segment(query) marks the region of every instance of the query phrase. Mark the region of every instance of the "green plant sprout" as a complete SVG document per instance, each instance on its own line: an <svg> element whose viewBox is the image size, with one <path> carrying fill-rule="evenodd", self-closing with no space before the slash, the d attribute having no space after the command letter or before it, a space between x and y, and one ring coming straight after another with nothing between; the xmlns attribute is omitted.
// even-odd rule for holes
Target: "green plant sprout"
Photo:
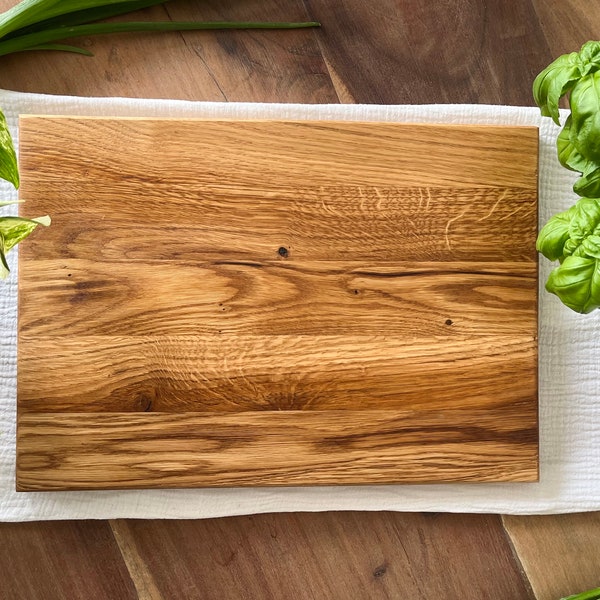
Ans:
<svg viewBox="0 0 600 600"><path fill-rule="evenodd" d="M579 313L589 313L600 307L600 41L590 41L583 45L580 51L560 56L536 77L533 87L534 98L543 115L551 118L560 126L559 102L563 98L567 99L570 112L557 139L557 152L560 163L566 168L580 174L572 189L580 198L570 209L552 217L540 232L537 241L537 250L551 261L558 261L559 265L552 271L546 283L546 290L557 295L566 306Z"/></svg>

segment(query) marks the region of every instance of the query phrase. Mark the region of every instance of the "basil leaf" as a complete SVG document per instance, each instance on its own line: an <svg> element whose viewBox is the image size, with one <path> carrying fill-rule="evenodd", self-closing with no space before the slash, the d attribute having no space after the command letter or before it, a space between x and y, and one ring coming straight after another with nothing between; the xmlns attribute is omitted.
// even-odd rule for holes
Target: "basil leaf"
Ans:
<svg viewBox="0 0 600 600"><path fill-rule="evenodd" d="M554 216L541 231L538 237L537 248L545 256L551 260L559 260L561 264L551 272L546 285L547 291L556 294L566 306L579 313L588 313L600 307L600 199L592 198L583 198L567 210Z"/></svg>
<svg viewBox="0 0 600 600"><path fill-rule="evenodd" d="M600 69L600 41L588 41L580 48L579 55L580 68L582 75L586 75Z"/></svg>
<svg viewBox="0 0 600 600"><path fill-rule="evenodd" d="M536 244L537 250L550 260L558 260L560 264L551 272L545 288L558 296L565 305L580 313L588 313L600 307L600 41L591 41L584 44L578 53L566 54L560 57L539 74L534 83L534 96L543 116L550 116L558 125L560 116L558 105L563 96L569 95L570 114L557 138L558 159L564 167L581 174L572 189L582 198L569 209L552 217L540 231Z"/></svg>
<svg viewBox="0 0 600 600"><path fill-rule="evenodd" d="M533 88L533 93L536 104L540 107L541 114L552 118L557 125L560 125L558 105L561 97L567 93L575 84L581 76L580 66L581 62L578 53L574 52L573 53L562 55L554 61L539 74L534 81Z"/></svg>
<svg viewBox="0 0 600 600"><path fill-rule="evenodd" d="M571 91L570 102L572 121L573 142L579 152L585 157L600 164L600 70L584 77L578 81Z"/></svg>
<svg viewBox="0 0 600 600"><path fill-rule="evenodd" d="M571 215L571 219L570 233L571 237L581 241L588 236L597 233L597 229L600 225L600 199L592 198L581 198L574 206Z"/></svg>
<svg viewBox="0 0 600 600"><path fill-rule="evenodd" d="M570 228L573 215L576 209L575 205L568 210L553 216L540 231L536 243L536 249L547 258L552 261L562 259L564 254L564 249L565 243L570 239Z"/></svg>
<svg viewBox="0 0 600 600"><path fill-rule="evenodd" d="M585 197L600 197L600 167L592 163L595 168L590 169L589 171L583 174L581 178L576 181L573 187L574 192L580 196Z"/></svg>
<svg viewBox="0 0 600 600"><path fill-rule="evenodd" d="M9 129L4 115L0 110L0 178L4 179L13 184L15 188L19 188L19 175L16 155Z"/></svg>
<svg viewBox="0 0 600 600"><path fill-rule="evenodd" d="M569 256L555 269L551 273L546 284L546 290L556 295L566 306L579 313L587 314L600 307L600 259L576 256Z"/></svg>
<svg viewBox="0 0 600 600"><path fill-rule="evenodd" d="M6 254L21 241L30 235L39 224L46 226L50 225L50 217L46 216L33 219L29 219L13 216L0 217L0 279L4 279L9 273L9 268L6 258Z"/></svg>
<svg viewBox="0 0 600 600"><path fill-rule="evenodd" d="M600 259L600 235L591 235L583 240L580 246L579 246L575 255L583 257L593 258Z"/></svg>
<svg viewBox="0 0 600 600"><path fill-rule="evenodd" d="M557 138L557 148L559 161L564 167L577 172L583 173L589 167L590 163L589 159L585 158L577 149L574 144L572 139L573 137L572 118L570 114Z"/></svg>

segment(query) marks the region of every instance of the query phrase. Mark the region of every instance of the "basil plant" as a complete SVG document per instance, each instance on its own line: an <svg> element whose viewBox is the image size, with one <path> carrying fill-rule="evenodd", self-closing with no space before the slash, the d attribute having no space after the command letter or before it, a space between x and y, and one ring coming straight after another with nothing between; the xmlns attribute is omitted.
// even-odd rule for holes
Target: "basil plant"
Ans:
<svg viewBox="0 0 600 600"><path fill-rule="evenodd" d="M588 313L600 307L600 199L582 198L568 210L554 216L540 231L537 242L537 249L548 259L554 261L558 260L560 264L551 273L546 284L546 289L557 295L566 306L580 313Z"/></svg>
<svg viewBox="0 0 600 600"><path fill-rule="evenodd" d="M563 55L553 62L536 77L533 88L534 98L543 115L551 118L560 126L559 102L563 98L567 99L570 112L557 139L557 152L560 163L566 168L580 174L572 189L581 198L568 210L554 216L542 229L537 240L537 248L547 259L561 263L551 273L545 287L548 291L557 295L566 306L580 313L588 313L600 307L600 41L590 41L583 45L580 51Z"/></svg>

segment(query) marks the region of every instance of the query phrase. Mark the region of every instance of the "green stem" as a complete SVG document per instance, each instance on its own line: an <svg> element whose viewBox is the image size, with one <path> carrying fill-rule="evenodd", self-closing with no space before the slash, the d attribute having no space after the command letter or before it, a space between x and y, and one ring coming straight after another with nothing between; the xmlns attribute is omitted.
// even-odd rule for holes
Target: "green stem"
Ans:
<svg viewBox="0 0 600 600"><path fill-rule="evenodd" d="M600 588L596 588L585 592L570 596L565 598L561 600L600 600Z"/></svg>
<svg viewBox="0 0 600 600"><path fill-rule="evenodd" d="M136 32L202 30L249 29L291 29L321 26L316 22L286 23L238 22L132 22L128 23L100 23L53 29L22 36L0 42L0 56L18 52L62 39L80 36L115 33Z"/></svg>

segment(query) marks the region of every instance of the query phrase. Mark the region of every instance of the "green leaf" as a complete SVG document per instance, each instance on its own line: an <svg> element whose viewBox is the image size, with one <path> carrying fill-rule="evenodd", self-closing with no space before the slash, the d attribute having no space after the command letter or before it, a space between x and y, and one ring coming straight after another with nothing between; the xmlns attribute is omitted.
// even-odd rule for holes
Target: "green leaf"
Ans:
<svg viewBox="0 0 600 600"><path fill-rule="evenodd" d="M533 93L536 104L539 106L542 115L551 117L558 126L560 124L559 115L559 102L562 96L566 94L573 86L581 76L579 54L575 52L563 55L554 61L539 74L534 81L533 88Z"/></svg>
<svg viewBox="0 0 600 600"><path fill-rule="evenodd" d="M0 178L1 178L13 184L15 188L19 188L19 174L16 154L6 120L4 115L0 110Z"/></svg>
<svg viewBox="0 0 600 600"><path fill-rule="evenodd" d="M590 235L584 239L578 248L576 254L574 254L578 256L591 258L600 259L600 235Z"/></svg>
<svg viewBox="0 0 600 600"><path fill-rule="evenodd" d="M551 260L559 260L561 264L551 272L546 285L548 291L557 295L566 306L580 313L588 313L600 307L600 198L583 198L567 210L552 217L538 235L537 249Z"/></svg>
<svg viewBox="0 0 600 600"><path fill-rule="evenodd" d="M600 588L597 588L590 590L561 599L563 600L600 600Z"/></svg>
<svg viewBox="0 0 600 600"><path fill-rule="evenodd" d="M574 192L580 196L585 197L600 197L600 167L592 163L596 168L590 170L582 175L575 183L573 187Z"/></svg>
<svg viewBox="0 0 600 600"><path fill-rule="evenodd" d="M4 250L4 238L0 233L0 279L5 279L8 275L10 273L10 269L7 261L6 254Z"/></svg>
<svg viewBox="0 0 600 600"><path fill-rule="evenodd" d="M583 173L589 167L590 163L589 159L585 158L577 149L572 141L573 131L571 126L573 118L569 115L563 128L557 138L557 149L559 162L566 168L578 172Z"/></svg>
<svg viewBox="0 0 600 600"><path fill-rule="evenodd" d="M46 50L61 51L74 53L81 54L87 56L93 56L93 53L86 49L81 48L70 45L60 44L41 44L41 45L28 48L27 51Z"/></svg>
<svg viewBox="0 0 600 600"><path fill-rule="evenodd" d="M575 252L576 247L580 245L587 236L598 234L600 225L600 199L592 198L581 198L574 206L571 214L571 221L569 231L572 250L569 247L569 243L565 245L565 251L569 253Z"/></svg>
<svg viewBox="0 0 600 600"><path fill-rule="evenodd" d="M316 22L303 22L297 23L279 22L275 23L259 22L168 22L134 22L100 23L60 28L35 33L0 41L0 56L22 51L44 44L71 37L102 34L135 32L202 30L249 29L292 29L321 26Z"/></svg>
<svg viewBox="0 0 600 600"><path fill-rule="evenodd" d="M533 93L536 104L540 107L542 115L551 117L558 126L559 124L559 101L564 96L576 85L579 79L600 69L600 42L591 41L584 44L578 52L574 52L560 56L541 72L534 81L533 88Z"/></svg>
<svg viewBox="0 0 600 600"><path fill-rule="evenodd" d="M555 215L549 220L539 233L536 244L536 249L547 258L552 261L562 259L564 254L564 247L570 236L570 228L572 219L577 206L575 205L568 210Z"/></svg>
<svg viewBox="0 0 600 600"><path fill-rule="evenodd" d="M580 48L579 55L580 68L582 75L586 75L600 69L600 41L588 41Z"/></svg>
<svg viewBox="0 0 600 600"><path fill-rule="evenodd" d="M87 8L36 22L31 25L13 31L3 36L3 39L8 39L19 36L44 30L90 23L96 21L116 16L160 4L164 4L167 0L127 0L114 4L106 5Z"/></svg>
<svg viewBox="0 0 600 600"><path fill-rule="evenodd" d="M45 20L51 19L58 16L102 6L125 4L131 0L23 0L13 7L0 15L0 38L15 30L23 28L39 22Z"/></svg>
<svg viewBox="0 0 600 600"><path fill-rule="evenodd" d="M28 219L16 216L6 216L0 217L0 234L2 234L4 239L4 247L7 252L29 235L39 225L49 226L51 222L50 217L46 216L33 219Z"/></svg>
<svg viewBox="0 0 600 600"><path fill-rule="evenodd" d="M581 78L572 89L570 99L570 105L572 117L572 122L571 126L573 135L572 140L578 151L585 157L600 164L600 70Z"/></svg>
<svg viewBox="0 0 600 600"><path fill-rule="evenodd" d="M6 278L9 273L9 268L6 258L6 254L20 242L32 233L38 225L49 226L51 221L49 216L40 217L35 219L29 219L13 216L0 217L0 279Z"/></svg>
<svg viewBox="0 0 600 600"><path fill-rule="evenodd" d="M546 284L546 290L558 296L565 305L578 313L587 314L600 307L600 259L576 256L567 256L562 264L552 271Z"/></svg>

